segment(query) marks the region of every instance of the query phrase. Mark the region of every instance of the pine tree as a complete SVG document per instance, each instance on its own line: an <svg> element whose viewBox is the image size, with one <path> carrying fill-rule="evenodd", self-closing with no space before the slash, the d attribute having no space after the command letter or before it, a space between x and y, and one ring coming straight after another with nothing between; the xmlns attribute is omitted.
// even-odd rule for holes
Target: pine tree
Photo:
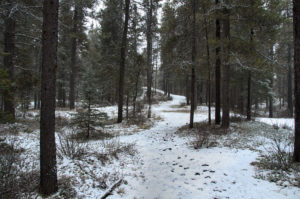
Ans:
<svg viewBox="0 0 300 199"><path fill-rule="evenodd" d="M191 43L192 49L192 60L191 78L191 99L190 118L190 122L189 127L192 128L193 128L194 124L194 120L195 102L195 92L196 76L195 72L196 62L196 0L193 0L191 4L192 12L192 45Z"/></svg>
<svg viewBox="0 0 300 199"><path fill-rule="evenodd" d="M294 0L293 3L293 12L294 32L294 57L295 87L295 134L294 151L294 155L293 157L295 162L300 162L300 2L296 0Z"/></svg>
<svg viewBox="0 0 300 199"><path fill-rule="evenodd" d="M223 21L223 29L225 39L224 52L224 62L223 66L222 85L222 127L224 128L228 128L229 126L230 119L229 114L229 91L230 71L230 10L227 8L230 6L228 0L224 2L226 4L224 9L223 7L224 18Z"/></svg>
<svg viewBox="0 0 300 199"><path fill-rule="evenodd" d="M216 56L215 69L215 87L216 91L214 92L216 93L215 100L215 124L220 124L221 120L220 112L221 102L221 89L220 91L221 83L220 85L221 77L221 64L220 53L221 49L220 45L221 33L221 27L220 20L218 15L218 11L217 10L216 27L216 38L217 42L216 53L215 58ZM216 7L217 6L219 6L219 0L215 0Z"/></svg>
<svg viewBox="0 0 300 199"><path fill-rule="evenodd" d="M92 134L98 132L97 127L102 126L103 126L103 122L107 119L107 114L95 109L94 105L96 105L99 100L101 93L99 89L97 87L97 81L94 70L93 69L90 65L88 65L85 72L84 72L82 80L81 92L81 97L82 101L81 108L78 109L77 112L72 119L72 124L76 127L79 132L77 133L81 133L85 134L86 139L88 139L94 135Z"/></svg>
<svg viewBox="0 0 300 199"><path fill-rule="evenodd" d="M57 57L58 29L58 14L59 0L44 0L43 11L43 24L42 47L42 66L41 99L41 107L40 130L40 192L45 195L49 195L54 193L58 190L57 179L56 154L55 133L55 109L56 79Z"/></svg>
<svg viewBox="0 0 300 199"><path fill-rule="evenodd" d="M124 90L124 84L125 66L126 57L127 41L128 24L129 18L129 12L130 0L125 0L125 20L122 38L121 51L120 61L120 65L119 74L120 74L119 81L119 93L118 112L118 123L121 123L123 118L123 108Z"/></svg>
<svg viewBox="0 0 300 199"><path fill-rule="evenodd" d="M15 73L14 63L15 53L15 36L16 22L14 17L15 17L12 11L16 5L16 2L11 2L5 1L8 5L8 7L5 11L4 20L4 36L3 34L4 42L4 47L3 51L5 55L3 59L3 65L4 67L7 71L9 75L10 82L9 87L6 91L3 96L4 100L4 112L8 114L14 119L15 117L14 96L14 90L13 85Z"/></svg>
<svg viewBox="0 0 300 199"><path fill-rule="evenodd" d="M123 1L117 0L105 0L104 3L105 7L100 13L100 23L101 27L100 32L99 54L100 58L97 71L98 75L102 77L99 81L99 85L101 85L105 89L104 97L108 102L113 103L117 102L118 86L118 75L120 63L120 53L122 33L123 21Z"/></svg>

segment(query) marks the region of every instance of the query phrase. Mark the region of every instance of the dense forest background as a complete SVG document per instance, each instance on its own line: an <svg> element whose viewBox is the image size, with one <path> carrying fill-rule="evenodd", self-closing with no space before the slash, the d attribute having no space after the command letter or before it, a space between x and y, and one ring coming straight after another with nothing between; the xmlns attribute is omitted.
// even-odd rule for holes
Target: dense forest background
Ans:
<svg viewBox="0 0 300 199"><path fill-rule="evenodd" d="M191 68L195 68L195 104L216 104L220 108L220 95L221 89L219 80L229 74L228 96L230 100L229 106L231 110L244 114L251 114L259 115L267 111L270 117L293 117L293 109L292 91L293 83L292 66L293 62L292 33L292 2L283 0L269 1L265 0L231 1L229 17L230 29L230 36L226 38L223 21L226 17L225 8L222 2L205 0L198 2L195 6L195 23L192 15L190 1L169 1L162 5L159 1L153 1L150 7L146 2L137 2L133 1L130 5L130 14L128 26L128 43L124 87L124 101L128 101L130 105L134 104L142 86L147 86L147 79L151 79L151 87L163 89L167 94L172 93L186 95L188 105L191 100ZM87 96L92 96L92 103L105 105L118 103L120 55L125 12L125 5L123 1L102 1L103 5L99 12L94 11L99 2L93 1L79 1L64 0L60 2L59 15L59 33L56 94L56 107L74 109L76 101L86 100ZM40 104L41 41L42 15L42 1L17 1L10 3L3 1L1 5L1 69L1 112L9 112L14 115L11 106L23 111L29 108L39 108ZM226 73L219 68L227 62L231 66ZM192 59L192 42L193 38L195 42L194 63ZM6 54L11 48L14 54ZM227 53L226 49L228 44L230 46ZM219 23L219 31L215 26ZM266 110L261 109L263 103ZM151 8L151 20L149 13ZM161 14L157 15L158 9ZM161 15L161 19L156 18Z"/></svg>
<svg viewBox="0 0 300 199"><path fill-rule="evenodd" d="M299 186L299 167L293 162L300 162L300 141L299 137L300 121L299 49L299 2L287 0L119 0L1 0L0 8L0 130L4 132L0 137L1 149L0 175L8 177L1 181L1 193L13 195L22 180L31 175L22 170L26 175L20 177L18 172L7 175L11 171L20 171L17 162L26 159L17 153L27 153L29 160L40 161L40 167L32 166L35 172L39 169L39 194L50 195L58 191L58 173L68 169L64 166L64 158L68 158L72 161L78 160L79 169L85 172L85 178L76 185L84 184L87 175L92 178L93 185L99 178L92 172L85 171L81 166L90 158L97 158L103 167L108 162L119 158L118 154L125 153L132 159L136 152L134 147L133 140L122 137L127 145L114 141L112 137L121 137L119 132L108 132L106 128L119 129L134 128L137 134L136 140L146 144L139 146L144 154L154 151L161 155L161 151L172 150L175 131L186 132L197 139L192 143L194 151L203 147L228 147L228 139L234 139L229 132L240 133L240 129L246 124L245 131L251 140L244 139L242 143L248 148L262 154L265 150L258 150L261 144L270 145L272 141L275 148L256 162L252 161L246 164L260 168L281 171L276 183L287 177L291 186ZM18 149L6 141L8 132L20 133L19 126L25 126L29 136L22 134L17 140L23 135L34 147L39 146L40 157L32 155L23 143L23 148ZM294 127L263 126L253 117L286 118L295 118ZM103 190L107 188L107 182L112 185L102 198L106 198L125 181L115 173L113 179L105 178L98 186ZM179 118L178 113L189 113L189 124ZM18 194L37 194L36 187ZM163 144L158 141L158 130L164 132ZM36 138L32 138L30 133L38 133L39 145ZM121 167L127 164L116 161L115 166ZM86 168L97 165L93 159ZM164 169L156 164L154 172ZM103 141L102 145L91 141L93 139ZM89 146L95 147L95 152L88 152ZM252 142L256 144L254 149L247 145ZM151 138L155 148L149 148ZM185 148L185 152L192 154L195 152ZM288 147L281 150L284 141ZM264 142L257 141L260 137L264 137ZM110 110L117 108L118 114ZM169 148L161 150L162 145ZM96 151L101 147L103 153ZM192 175L201 175L198 171ZM228 136L227 140L220 135ZM215 142L210 142L212 136ZM210 165L202 164L205 168ZM264 131L252 130L256 128ZM262 173L260 179L265 178ZM105 144L108 139L111 143Z"/></svg>

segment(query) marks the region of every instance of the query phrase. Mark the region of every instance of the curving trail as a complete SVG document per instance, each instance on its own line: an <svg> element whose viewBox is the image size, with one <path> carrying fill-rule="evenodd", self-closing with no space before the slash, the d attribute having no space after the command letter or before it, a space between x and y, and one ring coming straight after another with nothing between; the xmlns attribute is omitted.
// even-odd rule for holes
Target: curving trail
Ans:
<svg viewBox="0 0 300 199"><path fill-rule="evenodd" d="M289 188L283 188L271 183L253 178L255 174L254 168L249 164L255 160L258 154L248 150L241 150L217 147L208 149L195 150L188 146L187 142L190 142L184 137L180 137L173 133L179 128L189 122L189 114L187 108L181 108L175 107L186 99L182 96L172 95L173 100L153 106L153 112L164 119L156 123L151 129L143 131L134 135L121 137L121 141L130 142L136 141L141 159L138 164L127 168L135 171L133 175L129 175L124 170L124 177L129 183L123 186L125 190L125 194L122 198L143 198L147 199L160 198L168 199L179 198L189 199L232 198L240 199L243 198L259 198L263 199L278 198L300 198L300 193L299 189L293 187ZM207 119L207 111L195 114L196 122ZM112 198L121 198L116 194L109 197Z"/></svg>

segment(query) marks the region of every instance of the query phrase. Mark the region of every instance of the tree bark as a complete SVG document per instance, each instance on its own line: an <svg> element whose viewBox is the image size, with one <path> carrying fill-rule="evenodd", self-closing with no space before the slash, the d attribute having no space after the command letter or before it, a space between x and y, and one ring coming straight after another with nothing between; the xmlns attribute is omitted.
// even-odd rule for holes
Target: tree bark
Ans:
<svg viewBox="0 0 300 199"><path fill-rule="evenodd" d="M230 12L226 6L224 9L224 14L225 18L223 23L224 35L225 38L224 55L223 76L222 80L223 85L222 86L222 103L222 127L224 128L228 128L230 123L229 108L230 104L229 99L229 91L230 71ZM229 1L225 1L226 5Z"/></svg>
<svg viewBox="0 0 300 199"><path fill-rule="evenodd" d="M205 29L206 43L207 59L208 75L208 83L207 87L208 86L207 90L208 100L205 101L208 101L208 122L210 126L211 123L211 78L210 74L211 76L210 61L210 53L208 37L208 30L207 25L208 27L207 21L205 18Z"/></svg>
<svg viewBox="0 0 300 199"><path fill-rule="evenodd" d="M4 112L8 113L9 114L14 118L15 118L14 95L14 89L13 85L14 79L14 65L15 45L15 23L16 25L15 19L11 16L7 16L4 21L5 30L4 31L4 51L7 55L3 57L3 64L9 75L9 78L10 82L8 91L4 93L3 97L4 99ZM14 5L14 3L12 3L12 8Z"/></svg>
<svg viewBox="0 0 300 199"><path fill-rule="evenodd" d="M146 35L147 39L147 92L148 110L148 118L151 118L151 99L152 93L151 89L152 85L152 46L152 26L153 4L153 0L147 0L148 4L147 17L147 31Z"/></svg>
<svg viewBox="0 0 300 199"><path fill-rule="evenodd" d="M121 48L120 68L119 71L119 92L118 113L118 117L117 122L120 123L122 122L123 118L123 109L124 91L124 82L125 66L126 56L127 38L128 26L129 16L129 12L130 0L125 0L126 5L125 6L125 20L123 32Z"/></svg>
<svg viewBox="0 0 300 199"><path fill-rule="evenodd" d="M220 54L221 46L220 48L221 31L220 20L217 15L216 22L216 38L217 42L216 53L215 74L215 96L215 124L220 124L221 120L220 110L221 104L221 97L220 92L221 92L220 88L221 84L220 85L221 75L221 63ZM216 0L215 3L217 5L219 4L219 0Z"/></svg>
<svg viewBox="0 0 300 199"><path fill-rule="evenodd" d="M272 68L270 80L271 96L270 94L269 98L269 118L273 118L273 70ZM273 60L274 56L273 46L272 44L270 51L270 56Z"/></svg>
<svg viewBox="0 0 300 199"><path fill-rule="evenodd" d="M296 0L293 0L293 12L294 38L294 70L295 78L294 76L295 82L295 88L294 92L295 96L295 134L294 151L293 158L295 162L300 162L300 1Z"/></svg>
<svg viewBox="0 0 300 199"><path fill-rule="evenodd" d="M247 120L251 120L251 87L252 77L251 77L252 75L250 69L248 72L248 76L247 85L248 83L247 92Z"/></svg>
<svg viewBox="0 0 300 199"><path fill-rule="evenodd" d="M194 120L195 102L195 84L196 80L195 69L196 62L195 64L196 52L196 0L193 0L192 8L193 12L192 17L192 60L191 79L191 99L190 118L190 122L189 127L192 128L193 128L194 124Z"/></svg>
<svg viewBox="0 0 300 199"><path fill-rule="evenodd" d="M41 108L40 131L40 192L45 195L49 195L54 193L58 190L57 179L56 156L55 131L55 106L56 84L57 53L58 33L58 14L59 0L44 0L43 9L43 23L42 46L42 63L41 86Z"/></svg>
<svg viewBox="0 0 300 199"><path fill-rule="evenodd" d="M287 76L288 82L288 96L287 96L289 116L292 117L293 117L293 105L292 82L292 65L291 67L292 61L292 57L291 48L292 48L290 44L289 43L287 47L288 55L288 78ZM284 98L283 96L283 100L284 102Z"/></svg>
<svg viewBox="0 0 300 199"><path fill-rule="evenodd" d="M251 94L251 88L252 78L252 74L251 69L249 69L248 74L248 81L247 98L247 120L251 120L252 109ZM253 51L254 51L254 44L253 42L254 32L253 28L251 28L250 33L250 46ZM251 3L253 3L252 1Z"/></svg>
<svg viewBox="0 0 300 199"><path fill-rule="evenodd" d="M269 118L273 118L273 96L271 96L273 95L269 96ZM270 80L270 86L273 91L273 77L271 77Z"/></svg>

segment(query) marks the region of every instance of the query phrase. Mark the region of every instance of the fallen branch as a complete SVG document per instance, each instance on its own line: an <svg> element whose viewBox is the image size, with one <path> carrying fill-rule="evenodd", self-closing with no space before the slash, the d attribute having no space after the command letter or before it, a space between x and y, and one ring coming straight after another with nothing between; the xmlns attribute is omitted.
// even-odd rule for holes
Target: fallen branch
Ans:
<svg viewBox="0 0 300 199"><path fill-rule="evenodd" d="M109 188L101 198L101 199L105 199L106 198L110 195L112 195L112 193L116 188L120 186L123 181L123 179L118 180L114 185L113 185Z"/></svg>

